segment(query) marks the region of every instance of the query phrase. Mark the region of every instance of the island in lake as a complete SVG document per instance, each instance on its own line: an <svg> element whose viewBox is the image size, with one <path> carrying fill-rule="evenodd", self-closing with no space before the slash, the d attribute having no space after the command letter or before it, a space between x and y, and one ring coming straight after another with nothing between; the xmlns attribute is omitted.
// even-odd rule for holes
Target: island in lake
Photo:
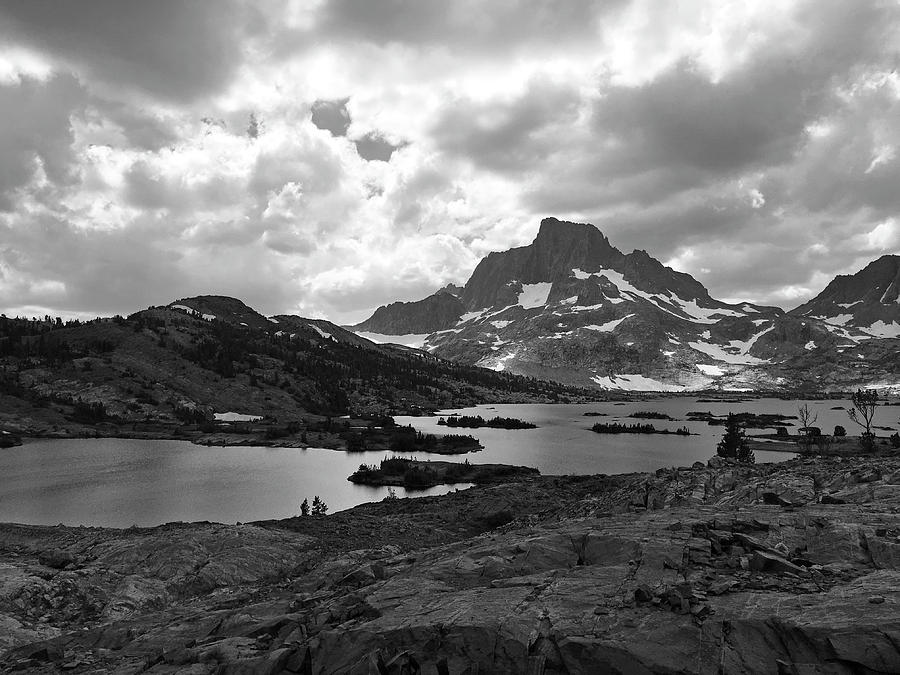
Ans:
<svg viewBox="0 0 900 675"><path fill-rule="evenodd" d="M510 430L521 429L529 429L538 428L535 424L515 418L496 416L487 420L479 415L474 416L466 415L452 415L445 418L441 417L436 424L449 427L479 428L486 427Z"/></svg>
<svg viewBox="0 0 900 675"><path fill-rule="evenodd" d="M594 424L591 428L592 432L603 434L649 434L676 435L685 436L694 435L685 427L681 427L675 430L665 429L657 429L654 425L637 423L633 424L623 424L614 422L612 423L600 423Z"/></svg>
<svg viewBox="0 0 900 675"><path fill-rule="evenodd" d="M361 464L358 470L347 478L353 483L374 486L400 486L410 489L432 487L443 484L470 483L481 484L520 479L531 476L537 476L541 473L535 468L497 464L474 465L466 461L462 463L445 461L423 461L398 457L382 459L379 465L371 465Z"/></svg>

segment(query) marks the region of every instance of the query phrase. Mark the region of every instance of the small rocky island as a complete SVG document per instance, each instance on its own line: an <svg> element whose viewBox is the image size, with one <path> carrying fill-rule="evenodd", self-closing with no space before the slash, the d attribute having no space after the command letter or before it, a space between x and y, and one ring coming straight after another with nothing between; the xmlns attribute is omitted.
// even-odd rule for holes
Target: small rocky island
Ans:
<svg viewBox="0 0 900 675"><path fill-rule="evenodd" d="M539 475L539 470L527 467L498 464L471 464L467 461L461 463L445 461L422 461L398 457L390 457L382 460L379 465L360 465L359 469L347 478L353 483L374 486L400 486L410 489L421 489L444 484L472 483L479 484L495 483Z"/></svg>
<svg viewBox="0 0 900 675"><path fill-rule="evenodd" d="M478 428L486 427L491 428L512 430L523 429L535 429L538 425L515 418L496 416L487 420L481 416L455 415L451 415L445 418L441 417L436 424L449 427Z"/></svg>
<svg viewBox="0 0 900 675"><path fill-rule="evenodd" d="M650 424L637 423L633 424L624 424L616 422L610 423L596 423L591 427L591 431L601 434L654 434L687 436L692 435L687 427L680 427L676 430L672 430L665 428L657 429L654 425Z"/></svg>
<svg viewBox="0 0 900 675"><path fill-rule="evenodd" d="M722 459L645 474L602 476L530 476L433 497L386 500L327 515L233 525L172 523L153 528L117 529L0 525L0 670L33 672L262 673L401 673L517 673L772 673L825 672L841 675L900 672L900 527L900 457L888 455L795 459L783 463L751 465Z"/></svg>

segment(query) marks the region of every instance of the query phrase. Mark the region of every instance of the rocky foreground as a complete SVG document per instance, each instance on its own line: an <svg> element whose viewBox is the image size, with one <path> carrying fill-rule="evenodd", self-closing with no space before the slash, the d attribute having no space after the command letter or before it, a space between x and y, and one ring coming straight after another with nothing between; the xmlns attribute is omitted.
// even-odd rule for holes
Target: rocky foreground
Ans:
<svg viewBox="0 0 900 675"><path fill-rule="evenodd" d="M622 476L542 477L417 500L388 500L328 516L230 526L200 523L123 530L7 525L0 527L0 669L36 672L265 673L757 673L900 673L900 458L800 459L777 465L739 466L714 459L707 465Z"/></svg>

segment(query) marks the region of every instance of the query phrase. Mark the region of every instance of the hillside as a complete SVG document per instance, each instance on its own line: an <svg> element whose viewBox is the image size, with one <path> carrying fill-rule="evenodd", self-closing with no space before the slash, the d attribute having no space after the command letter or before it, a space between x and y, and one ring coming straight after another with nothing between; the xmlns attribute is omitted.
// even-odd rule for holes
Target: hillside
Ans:
<svg viewBox="0 0 900 675"><path fill-rule="evenodd" d="M779 308L744 303L730 304L714 299L697 279L667 267L645 251L620 252L594 225L543 219L536 237L528 246L492 253L482 259L459 295L462 313L456 322L420 336L419 344L428 352L455 361L582 386L629 390L686 391L707 389L773 391L842 391L859 387L900 388L900 361L896 357L900 334L899 273L898 256L885 256L852 277L838 277L818 298L789 313ZM436 295L416 303L395 304L379 310L360 326L390 335L407 326L427 327L417 321L423 307L438 300Z"/></svg>
<svg viewBox="0 0 900 675"><path fill-rule="evenodd" d="M115 433L211 421L216 413L235 412L244 415L264 416L283 423L344 415L373 416L470 404L483 401L562 400L579 393L569 388L450 362L420 351L375 344L328 322L293 316L265 317L236 299L217 296L199 296L136 312L129 316L81 322L0 318L0 426L26 434Z"/></svg>

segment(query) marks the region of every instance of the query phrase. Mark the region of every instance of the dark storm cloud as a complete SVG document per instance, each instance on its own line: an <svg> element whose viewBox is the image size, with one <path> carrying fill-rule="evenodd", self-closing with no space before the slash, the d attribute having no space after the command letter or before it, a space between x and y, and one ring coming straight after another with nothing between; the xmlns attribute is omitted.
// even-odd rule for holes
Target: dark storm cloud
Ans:
<svg viewBox="0 0 900 675"><path fill-rule="evenodd" d="M70 114L84 104L85 92L73 76L59 75L46 82L26 79L17 84L0 87L0 118L3 127L0 133L0 210L12 210L12 192L30 182L40 165L49 180L55 183L65 183L71 179L72 137Z"/></svg>
<svg viewBox="0 0 900 675"><path fill-rule="evenodd" d="M327 130L334 136L341 137L346 135L351 123L351 118L347 106L349 98L334 100L317 100L312 104L311 113L311 121L319 129Z"/></svg>
<svg viewBox="0 0 900 675"><path fill-rule="evenodd" d="M377 132L371 132L354 141L358 153L364 160L371 161L380 161L389 162L394 151L404 146L404 144L393 144Z"/></svg>
<svg viewBox="0 0 900 675"><path fill-rule="evenodd" d="M577 92L568 86L542 80L532 82L520 96L507 100L480 102L469 99L458 99L447 104L435 123L431 133L441 149L447 154L465 157L480 167L504 173L518 174L538 170L542 161L557 151L563 141L564 126L574 122L580 100Z"/></svg>
<svg viewBox="0 0 900 675"><path fill-rule="evenodd" d="M595 104L593 123L599 140L616 148L603 153L605 161L597 166L596 177L607 177L662 168L695 170L714 175L765 165L778 164L790 159L798 144L804 140L806 123L815 117L827 97L818 83L809 83L803 72L788 64L783 67L766 66L742 72L716 83L684 62L642 87L611 87Z"/></svg>
<svg viewBox="0 0 900 675"><path fill-rule="evenodd" d="M28 0L1 3L0 8L0 34L7 43L24 45L54 56L64 66L73 66L87 76L118 87L136 87L167 99L193 100L215 91L225 85L241 57L241 35L259 28L254 9L232 0L223 0L214 4L176 0L92 0L85 2L59 2L55 0Z"/></svg>
<svg viewBox="0 0 900 675"><path fill-rule="evenodd" d="M443 0L387 0L383 2L368 0L332 0L322 4L317 29L321 33L368 41L382 45L396 42L413 45L442 44L482 51L505 52L514 46L557 45L561 41L570 41L596 35L601 18L628 3L623 0L608 0L602 3L591 0L572 0L562 3L545 0L507 0L489 3L473 0L450 2Z"/></svg>

